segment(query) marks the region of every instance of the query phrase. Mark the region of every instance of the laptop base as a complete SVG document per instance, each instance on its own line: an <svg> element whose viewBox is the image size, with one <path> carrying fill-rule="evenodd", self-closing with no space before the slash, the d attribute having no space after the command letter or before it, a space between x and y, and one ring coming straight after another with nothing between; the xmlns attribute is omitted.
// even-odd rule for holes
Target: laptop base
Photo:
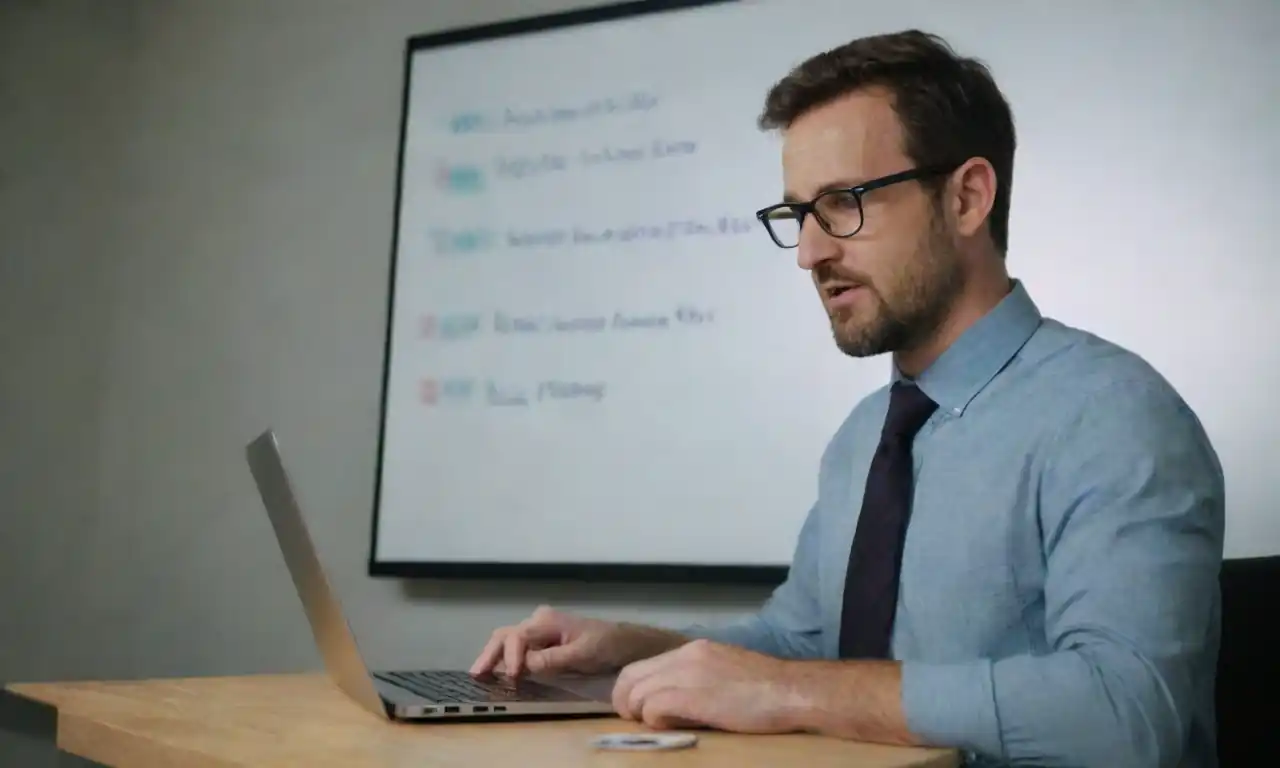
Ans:
<svg viewBox="0 0 1280 768"><path fill-rule="evenodd" d="M553 684L534 678L509 679L497 676L474 678L465 672L452 670L400 671L383 670L372 672L375 685L387 706L390 717L402 720L430 720L540 718L568 716L615 716L607 691L612 689L612 678L562 678Z"/></svg>
<svg viewBox="0 0 1280 768"><path fill-rule="evenodd" d="M613 716L611 699L612 681L608 678L572 678L503 680L493 677L482 681L463 671L397 672L372 673L364 660L308 530L300 504L285 467L274 432L268 428L246 446L246 458L324 664L333 682L357 704L379 717L398 720L465 719L505 719L531 717Z"/></svg>

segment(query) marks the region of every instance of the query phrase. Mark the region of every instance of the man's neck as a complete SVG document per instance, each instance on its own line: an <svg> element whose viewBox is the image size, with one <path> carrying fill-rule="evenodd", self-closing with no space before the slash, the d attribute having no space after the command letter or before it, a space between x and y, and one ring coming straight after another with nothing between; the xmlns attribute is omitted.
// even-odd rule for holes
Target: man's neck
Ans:
<svg viewBox="0 0 1280 768"><path fill-rule="evenodd" d="M1012 289L1013 283L1004 268L993 273L973 280L959 297L935 332L921 343L906 350L900 350L894 354L894 363L904 376L915 378L931 365L967 330L988 313L1006 297Z"/></svg>

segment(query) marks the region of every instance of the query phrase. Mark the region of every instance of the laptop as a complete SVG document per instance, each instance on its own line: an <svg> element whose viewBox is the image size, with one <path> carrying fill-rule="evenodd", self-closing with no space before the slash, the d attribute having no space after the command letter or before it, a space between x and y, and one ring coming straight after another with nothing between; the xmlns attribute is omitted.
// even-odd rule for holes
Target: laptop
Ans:
<svg viewBox="0 0 1280 768"><path fill-rule="evenodd" d="M477 677L464 670L373 671L367 667L314 546L284 464L274 431L268 429L246 446L248 462L327 671L338 687L358 704L383 719L402 720L508 719L535 716L605 716L615 714L610 700L613 676L556 677L522 676L515 679L497 675Z"/></svg>

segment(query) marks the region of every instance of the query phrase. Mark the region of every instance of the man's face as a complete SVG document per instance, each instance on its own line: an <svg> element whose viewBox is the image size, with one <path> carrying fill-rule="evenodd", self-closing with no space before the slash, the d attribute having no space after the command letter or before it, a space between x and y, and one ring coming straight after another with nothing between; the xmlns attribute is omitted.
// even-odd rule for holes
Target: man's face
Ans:
<svg viewBox="0 0 1280 768"><path fill-rule="evenodd" d="M895 351L918 343L936 330L962 287L963 277L955 246L930 192L918 182L908 181L867 192L862 198L863 226L852 238L835 238L823 230L811 215L805 219L797 249L799 265L809 271L831 321L836 344L848 355L860 357ZM863 90L802 115L783 133L783 175L788 198L807 201L835 185L847 187L915 167L903 150L902 129L886 92Z"/></svg>

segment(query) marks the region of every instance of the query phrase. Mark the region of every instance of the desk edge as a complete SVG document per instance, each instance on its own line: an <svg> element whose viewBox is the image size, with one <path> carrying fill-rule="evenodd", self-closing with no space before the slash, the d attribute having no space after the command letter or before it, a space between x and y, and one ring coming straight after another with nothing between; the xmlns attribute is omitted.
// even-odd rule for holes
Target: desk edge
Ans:
<svg viewBox="0 0 1280 768"><path fill-rule="evenodd" d="M59 711L50 701L28 694L26 685L7 685L0 689L0 729L51 743L56 741Z"/></svg>
<svg viewBox="0 0 1280 768"><path fill-rule="evenodd" d="M197 750L187 749L136 733L81 713L62 713L58 741L59 748L71 754L106 766L139 764L140 755L146 754L146 764L180 765L192 768L242 768L242 764L221 759Z"/></svg>

